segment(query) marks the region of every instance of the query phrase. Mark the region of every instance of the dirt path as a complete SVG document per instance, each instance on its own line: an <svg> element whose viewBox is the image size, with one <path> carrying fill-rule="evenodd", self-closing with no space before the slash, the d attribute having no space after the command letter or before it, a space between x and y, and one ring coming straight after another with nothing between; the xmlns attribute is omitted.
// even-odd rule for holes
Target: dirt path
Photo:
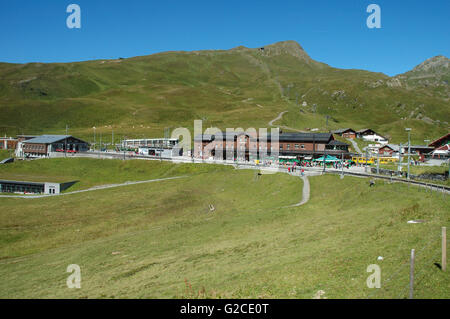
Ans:
<svg viewBox="0 0 450 319"><path fill-rule="evenodd" d="M298 132L307 132L305 131L304 131L289 127L280 125L278 126L274 125L273 123L277 121L282 119L283 115L289 111L282 111L277 117L270 121L268 123L269 126L275 126L281 128Z"/></svg>
<svg viewBox="0 0 450 319"><path fill-rule="evenodd" d="M284 208L289 207L297 207L305 204L309 201L310 197L310 186L309 181L306 175L304 176L299 176L303 181L302 200L299 202L295 204L287 206L282 207Z"/></svg>
<svg viewBox="0 0 450 319"><path fill-rule="evenodd" d="M161 181L168 180L184 178L188 176L180 176L176 177L172 177L149 180L131 182L127 182L119 184L111 184L95 186L87 189L58 194L50 195L0 195L0 198L20 198L33 199L38 198L51 197L67 195L86 192L98 190L102 189L106 189L124 186L155 182Z"/></svg>
<svg viewBox="0 0 450 319"><path fill-rule="evenodd" d="M358 145L357 144L353 139L347 138L347 140L351 142L355 150L358 154L362 154L361 150L360 150Z"/></svg>
<svg viewBox="0 0 450 319"><path fill-rule="evenodd" d="M289 111L284 111L280 113L277 117L270 121L268 123L269 126L274 126L273 123L274 122L280 120L284 114L288 112Z"/></svg>
<svg viewBox="0 0 450 319"><path fill-rule="evenodd" d="M302 176L300 177L303 181L303 184L302 199L299 203L289 206L291 207L297 207L307 203L309 201L310 195L310 185L307 176Z"/></svg>

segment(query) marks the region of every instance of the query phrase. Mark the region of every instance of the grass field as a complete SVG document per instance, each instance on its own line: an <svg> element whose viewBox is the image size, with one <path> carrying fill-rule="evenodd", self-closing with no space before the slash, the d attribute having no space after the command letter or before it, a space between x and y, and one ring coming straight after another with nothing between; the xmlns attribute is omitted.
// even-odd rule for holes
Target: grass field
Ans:
<svg viewBox="0 0 450 319"><path fill-rule="evenodd" d="M0 150L0 161L4 159L9 158L11 155L14 156L14 153L10 154L12 153L8 150Z"/></svg>
<svg viewBox="0 0 450 319"><path fill-rule="evenodd" d="M104 160L85 158L57 158L53 159L42 159L30 161L17 161L12 165L8 165L0 166L0 178L10 180L42 182L44 181L55 182L62 182L79 181L67 190L67 192L88 188L99 185L118 183L123 183L129 181L138 181L200 173L208 171L209 167L190 164L182 164L176 165L166 162L134 160L129 161L104 159ZM227 168L222 166L215 166L215 170L223 170Z"/></svg>
<svg viewBox="0 0 450 319"><path fill-rule="evenodd" d="M449 198L404 185L379 183L369 189L367 179L324 175L310 178L312 199L301 207L284 207L300 201L302 185L301 179L284 174L264 175L257 181L254 171L211 165L177 165L158 162L60 159L55 161L55 176L77 177L81 188L95 183L82 173L92 168L100 182L114 182L172 175L190 175L189 178L136 185L58 197L29 200L1 197L0 232L0 297L77 298L167 298L199 297L310 298L319 290L324 290L326 298L404 298L407 293L410 248L417 250L416 277L416 298L449 298L450 277L432 264L440 261L440 226L449 226ZM377 291L366 287L367 265L379 264L382 270L382 288ZM66 268L70 263L81 266L82 289L68 289ZM34 161L12 166L7 174L45 171L46 161ZM409 219L425 219L425 224L406 224ZM215 205L215 212L209 212L209 204ZM384 280L395 273L395 277L384 284ZM377 261L377 256L384 256L384 261ZM110 175L117 168L119 173Z"/></svg>
<svg viewBox="0 0 450 319"><path fill-rule="evenodd" d="M410 175L433 174L444 174L449 171L448 165L434 166L419 166L411 165L410 168ZM437 180L421 179L419 180L424 181L431 183L437 184L450 185L450 179L446 178L448 179L444 181ZM380 168L388 169L394 171L398 171L398 164L380 164ZM401 168L402 172L407 172L407 164L404 162ZM376 167L376 164L374 164L373 167Z"/></svg>

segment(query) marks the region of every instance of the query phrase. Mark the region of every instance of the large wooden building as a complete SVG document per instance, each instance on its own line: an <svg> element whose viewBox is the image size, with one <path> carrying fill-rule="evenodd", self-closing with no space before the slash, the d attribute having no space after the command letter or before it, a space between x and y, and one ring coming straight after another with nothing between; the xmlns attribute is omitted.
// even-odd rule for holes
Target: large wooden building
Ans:
<svg viewBox="0 0 450 319"><path fill-rule="evenodd" d="M349 157L348 144L335 140L331 133L282 133L278 135L278 141L273 141L270 134L262 136L252 136L246 133L243 132L239 133L207 134L194 137L194 157L198 158L207 159L211 158L220 159L255 160L275 160L274 155L295 157L300 159L306 156L317 157L327 154L332 155Z"/></svg>
<svg viewBox="0 0 450 319"><path fill-rule="evenodd" d="M22 151L24 157L50 157L54 153L58 152L63 153L72 153L88 151L89 147L88 143L70 135L42 135L29 139L25 140L22 142Z"/></svg>

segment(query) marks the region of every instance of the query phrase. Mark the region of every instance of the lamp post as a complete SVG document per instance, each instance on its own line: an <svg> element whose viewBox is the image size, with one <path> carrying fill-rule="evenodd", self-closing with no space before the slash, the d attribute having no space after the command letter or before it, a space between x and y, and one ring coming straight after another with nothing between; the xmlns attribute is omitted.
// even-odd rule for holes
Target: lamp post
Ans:
<svg viewBox="0 0 450 319"><path fill-rule="evenodd" d="M410 145L411 147L410 142L410 136L411 128L405 128L405 129L408 133L408 165L407 178L409 181L410 177Z"/></svg>

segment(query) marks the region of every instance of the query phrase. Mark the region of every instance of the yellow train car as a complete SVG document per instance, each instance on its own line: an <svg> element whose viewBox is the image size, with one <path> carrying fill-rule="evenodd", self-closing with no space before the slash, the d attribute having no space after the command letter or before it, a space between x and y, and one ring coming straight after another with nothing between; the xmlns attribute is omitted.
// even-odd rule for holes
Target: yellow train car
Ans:
<svg viewBox="0 0 450 319"><path fill-rule="evenodd" d="M380 157L379 160L380 160L380 164L389 164L398 162L398 158L392 157Z"/></svg>
<svg viewBox="0 0 450 319"><path fill-rule="evenodd" d="M360 157L354 156L353 158L352 156L352 161L358 164L373 164L375 163L373 158L370 157L366 159L366 157Z"/></svg>
<svg viewBox="0 0 450 319"><path fill-rule="evenodd" d="M366 157L362 157L354 156L353 158L352 156L352 161L358 164L376 164L377 162L377 158L375 157L368 157L366 161ZM394 163L398 161L398 158L392 157L379 157L379 160L380 164L385 164Z"/></svg>

